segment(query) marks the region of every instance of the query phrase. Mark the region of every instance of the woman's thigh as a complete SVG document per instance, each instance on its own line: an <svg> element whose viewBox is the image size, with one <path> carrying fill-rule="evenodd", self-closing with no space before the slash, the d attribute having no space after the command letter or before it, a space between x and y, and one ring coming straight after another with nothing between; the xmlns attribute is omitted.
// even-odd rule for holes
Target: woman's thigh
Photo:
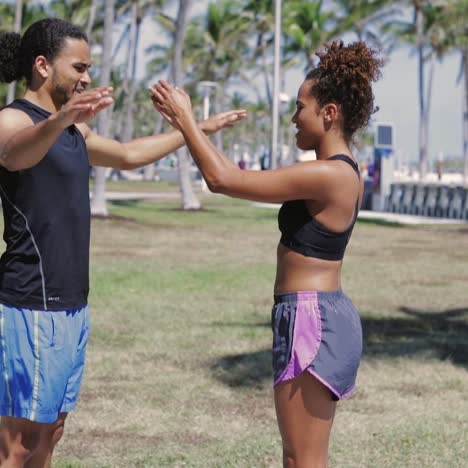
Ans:
<svg viewBox="0 0 468 468"><path fill-rule="evenodd" d="M285 456L290 456L299 461L298 466L305 465L306 460L324 461L316 466L326 466L329 438L333 422L337 402L332 399L330 391L311 374L305 371L296 378L278 384L274 390L275 403L278 423L282 439Z"/></svg>

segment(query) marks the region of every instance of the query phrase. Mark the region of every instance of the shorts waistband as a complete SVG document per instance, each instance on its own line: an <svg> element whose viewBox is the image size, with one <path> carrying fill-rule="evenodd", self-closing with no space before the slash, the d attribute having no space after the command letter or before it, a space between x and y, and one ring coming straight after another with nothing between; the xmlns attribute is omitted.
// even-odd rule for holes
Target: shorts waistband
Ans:
<svg viewBox="0 0 468 468"><path fill-rule="evenodd" d="M343 296L345 294L341 288L334 291L301 291L280 293L274 295L274 304L289 302L301 301L314 300L319 298L332 300L337 299Z"/></svg>

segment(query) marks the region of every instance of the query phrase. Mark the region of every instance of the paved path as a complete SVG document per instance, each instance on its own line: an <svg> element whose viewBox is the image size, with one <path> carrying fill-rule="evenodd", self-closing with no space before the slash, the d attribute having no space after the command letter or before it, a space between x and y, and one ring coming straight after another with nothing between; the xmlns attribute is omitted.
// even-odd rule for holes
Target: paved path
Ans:
<svg viewBox="0 0 468 468"><path fill-rule="evenodd" d="M361 210L358 216L359 219L382 220L390 222L395 222L401 224L407 224L411 225L420 224L468 224L468 221L450 218L443 218L423 216L385 212L381 212L366 210Z"/></svg>
<svg viewBox="0 0 468 468"><path fill-rule="evenodd" d="M137 192L115 191L106 191L106 200L112 201L125 200L134 200L157 199L179 199L181 195L177 192ZM92 197L92 192L90 192L90 200Z"/></svg>
<svg viewBox="0 0 468 468"><path fill-rule="evenodd" d="M448 218L441 218L422 216L394 213L365 210L360 210L358 217L358 219L366 219L371 220L391 222L410 225L421 224L468 224L468 221ZM265 208L270 208L279 209L280 205L279 204L259 203L254 203L254 206Z"/></svg>
<svg viewBox="0 0 468 468"><path fill-rule="evenodd" d="M441 218L403 214L365 210L360 210L358 219L362 219L391 222L408 225L425 224L468 224L468 221L448 218ZM106 200L133 200L156 199L179 199L181 195L177 192L134 192L112 191L106 191ZM263 208L279 209L281 205L277 204L263 203L254 202L252 205Z"/></svg>

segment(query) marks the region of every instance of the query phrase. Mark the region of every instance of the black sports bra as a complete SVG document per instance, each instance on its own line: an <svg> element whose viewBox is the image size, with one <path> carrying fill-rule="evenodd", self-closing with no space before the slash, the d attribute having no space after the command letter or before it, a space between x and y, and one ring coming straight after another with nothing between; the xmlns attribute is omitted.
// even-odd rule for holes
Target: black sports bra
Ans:
<svg viewBox="0 0 468 468"><path fill-rule="evenodd" d="M353 220L349 227L345 231L339 232L335 232L328 229L313 218L308 211L304 200L293 200L283 203L278 214L278 225L282 235L279 243L305 256L328 260L341 260L343 256L357 218L359 207L359 196L355 206L355 212ZM360 179L360 174L358 166L348 155L338 154L327 159L332 160L341 160L346 162L352 166Z"/></svg>

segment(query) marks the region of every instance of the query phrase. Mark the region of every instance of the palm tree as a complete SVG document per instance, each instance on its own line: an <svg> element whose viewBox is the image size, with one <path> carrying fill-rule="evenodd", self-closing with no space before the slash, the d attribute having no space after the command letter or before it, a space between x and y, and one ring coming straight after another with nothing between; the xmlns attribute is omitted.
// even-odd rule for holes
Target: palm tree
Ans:
<svg viewBox="0 0 468 468"><path fill-rule="evenodd" d="M220 102L223 98L222 93L231 82L246 83L245 64L248 60L249 49L248 42L249 20L243 11L243 4L237 0L222 0L215 3L210 3L206 15L195 19L190 25L187 32L187 38L185 46L185 56L188 63L188 74L192 88L196 88L197 83L204 81L216 83L216 92L212 101L214 112L220 111ZM222 151L223 147L222 133L218 131L214 136L215 143Z"/></svg>
<svg viewBox="0 0 468 468"><path fill-rule="evenodd" d="M290 65L297 65L301 56L304 60L303 70L307 71L314 68L315 53L323 44L336 37L344 31L338 22L337 16L333 11L329 11L324 8L324 3L322 0L307 2L299 1L292 2L285 13L284 20L284 27L286 36L285 49L286 58L290 57Z"/></svg>
<svg viewBox="0 0 468 468"><path fill-rule="evenodd" d="M419 94L419 110L420 114L419 137L419 152L420 178L424 179L427 169L428 127L429 129L429 107L428 102L430 95L432 80L432 76L433 68L431 67L429 79L429 84L427 97L425 96L424 81L425 76L424 71L424 30L425 26L424 21L424 0L414 0L414 21L416 29L416 43L418 58L418 72Z"/></svg>
<svg viewBox="0 0 468 468"><path fill-rule="evenodd" d="M184 81L183 60L183 53L184 41L187 28L187 22L188 12L191 5L191 0L179 0L178 11L175 23L175 29L173 39L172 81L176 85L182 85ZM188 155L187 149L184 148L176 152L178 159L178 165L179 185L181 193L182 210L197 210L201 209L201 204L193 189L190 170L192 162Z"/></svg>
<svg viewBox="0 0 468 468"><path fill-rule="evenodd" d="M97 12L97 4L98 0L92 0L90 5L89 8L88 15L88 19L85 31L89 39L91 38L92 31L94 26Z"/></svg>
<svg viewBox="0 0 468 468"><path fill-rule="evenodd" d="M159 41L146 48L145 52L148 58L149 57L146 67L146 71L148 78L152 78L157 75L159 76L166 74L169 80L171 76L174 52L173 45L176 26L176 19L166 14L162 8L154 15L153 20L157 23L163 34L168 40L169 44L164 44L163 41ZM187 35L186 33L184 41L187 41Z"/></svg>
<svg viewBox="0 0 468 468"><path fill-rule="evenodd" d="M132 139L134 130L134 104L135 98L139 84L137 78L138 53L140 41L142 23L145 17L152 13L155 8L161 8L164 3L162 0L138 0L122 1L118 3L117 17L121 17L127 14L130 16L130 24L127 30L129 35L128 42L128 50L122 90L123 96L125 103L125 124L122 131L122 125L117 126L118 135L122 135L122 140L125 141ZM120 118L121 123L123 119L123 114Z"/></svg>
<svg viewBox="0 0 468 468"><path fill-rule="evenodd" d="M464 86L463 113L463 150L464 184L468 186L468 45L465 45L463 49L462 56L463 71L464 81Z"/></svg>
<svg viewBox="0 0 468 468"><path fill-rule="evenodd" d="M181 86L186 86L184 69L185 65L184 56L187 31L188 14L192 1L180 0L178 5L177 16L173 18L161 10L153 17L169 40L169 45L158 43L147 48L146 53L153 57L147 62L147 75L152 78L156 75L166 74L171 81ZM191 178L191 160L188 156L186 147L175 152L178 160L178 171L179 187L181 195L181 206L183 210L201 210L201 204L193 189ZM161 119L157 119L154 130L155 134L162 130L163 123ZM154 170L152 166L145 168L145 178L152 178Z"/></svg>
<svg viewBox="0 0 468 468"><path fill-rule="evenodd" d="M110 80L112 61L112 38L114 22L114 0L105 0L104 19L104 38L102 50L102 58L100 72L100 87L109 86ZM95 182L91 207L91 214L97 216L107 216L108 212L105 193L105 183L106 169L101 167L95 167ZM103 136L108 136L110 125L110 109L105 109L98 114L97 121L98 133Z"/></svg>
<svg viewBox="0 0 468 468"><path fill-rule="evenodd" d="M122 111L119 116L117 128L117 135L121 135L123 141L128 141L132 138L134 129L133 120L134 101L137 89L137 81L136 77L139 39L140 39L141 24L143 19L143 13L138 0L123 3L125 7L130 6L130 19L127 58L124 67L124 76L121 90L123 102L123 106ZM122 125L125 118L125 125Z"/></svg>
<svg viewBox="0 0 468 468"><path fill-rule="evenodd" d="M419 108L419 174L422 181L425 177L428 170L428 145L430 108L435 60L440 59L447 53L449 46L448 37L444 29L443 22L446 13L447 1L410 0L409 4L413 9L414 14L412 22L399 21L386 26L386 30L390 31L399 43L414 45L418 59L418 86Z"/></svg>
<svg viewBox="0 0 468 468"><path fill-rule="evenodd" d="M52 16L64 19L84 29L88 32L89 27L89 37L94 26L94 21L96 13L96 7L97 5L96 0L52 0L49 6L49 10Z"/></svg>
<svg viewBox="0 0 468 468"><path fill-rule="evenodd" d="M174 54L174 48L169 44L163 44L162 41L158 41L145 49L146 55L150 57L146 65L146 72L147 80L152 80L156 77L162 76L170 80L172 79L172 73ZM158 24L165 36L173 43L176 29L176 20L168 15L161 9L154 15L153 20ZM155 172L155 168L154 164L150 164L144 168L143 176L144 180L153 180ZM159 134L163 130L164 120L160 115L157 115L153 131L154 134Z"/></svg>
<svg viewBox="0 0 468 468"><path fill-rule="evenodd" d="M355 33L359 41L364 41L379 49L384 49L384 42L382 36L382 28L378 26L387 24L390 19L402 14L401 7L392 0L335 0L339 10L339 15L340 29Z"/></svg>
<svg viewBox="0 0 468 468"><path fill-rule="evenodd" d="M463 78L463 99L462 103L463 133L463 155L464 167L463 172L465 185L468 185L468 25L468 0L452 0L448 6L444 20L444 24L452 50L456 52L460 57L460 70L459 79Z"/></svg>
<svg viewBox="0 0 468 468"><path fill-rule="evenodd" d="M260 154L261 152L260 158L265 158L263 162L265 166L268 165L266 159L271 153L271 103L264 99L258 99L256 103L246 106L248 110L247 119L245 125L250 131L251 135L250 139L253 143L253 147L256 154Z"/></svg>
<svg viewBox="0 0 468 468"><path fill-rule="evenodd" d="M2 20L0 24L0 32L10 32L13 28L15 16L15 11L12 5L7 3L0 3L0 16Z"/></svg>
<svg viewBox="0 0 468 468"><path fill-rule="evenodd" d="M206 16L194 20L188 28L184 54L188 63L188 76L193 82L204 81L217 82L222 88L230 80L240 77L249 52L247 33L249 26L248 18L243 14L242 5L236 0L221 0L217 2L209 4Z"/></svg>
<svg viewBox="0 0 468 468"><path fill-rule="evenodd" d="M272 46L274 39L274 26L275 22L274 13L274 0L249 0L244 7L244 13L249 20L250 25L249 32L252 35L255 46L252 50L252 55L248 63L255 73L259 68L263 78L266 97L271 109L272 107L272 89L271 91L272 67L271 61L272 53ZM257 98L262 99L257 90Z"/></svg>
<svg viewBox="0 0 468 468"><path fill-rule="evenodd" d="M465 185L468 185L468 39L467 41L468 34L468 30L467 26L468 22L468 2L464 0L459 4L461 10L457 16L460 34L457 34L457 38L458 48L461 53L461 63L463 72L464 82L463 117L463 149L464 171L464 181Z"/></svg>
<svg viewBox="0 0 468 468"><path fill-rule="evenodd" d="M22 19L22 14L23 4L22 0L16 0L15 5L15 18L13 31L18 33L21 31ZM11 82L8 86L7 99L7 104L13 101L15 97L16 82Z"/></svg>

